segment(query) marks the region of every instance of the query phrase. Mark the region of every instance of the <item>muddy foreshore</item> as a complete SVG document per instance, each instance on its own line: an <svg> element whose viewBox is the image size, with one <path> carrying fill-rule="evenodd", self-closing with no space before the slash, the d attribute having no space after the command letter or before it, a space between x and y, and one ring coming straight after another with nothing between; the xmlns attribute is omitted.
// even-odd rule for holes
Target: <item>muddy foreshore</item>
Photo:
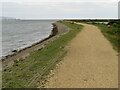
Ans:
<svg viewBox="0 0 120 90"><path fill-rule="evenodd" d="M34 44L19 51L16 51L14 54L6 56L3 58L2 59L2 65L3 67L12 65L13 64L15 60L17 60L27 57L31 52L42 49L48 42L54 40L59 36L69 31L71 29L66 26L60 23L56 22L51 24L53 25L53 28L50 35L46 38L36 43L34 43Z"/></svg>

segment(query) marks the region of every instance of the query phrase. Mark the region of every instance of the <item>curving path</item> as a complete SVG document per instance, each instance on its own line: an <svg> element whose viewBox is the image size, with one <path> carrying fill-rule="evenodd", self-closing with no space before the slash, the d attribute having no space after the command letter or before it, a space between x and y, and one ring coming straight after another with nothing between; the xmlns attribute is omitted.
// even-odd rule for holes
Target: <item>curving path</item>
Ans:
<svg viewBox="0 0 120 90"><path fill-rule="evenodd" d="M48 82L45 87L50 88L117 88L118 86L118 59L117 52L113 50L111 45L104 37L100 31L96 26L86 24L78 23L76 24L80 24L84 25L84 27L82 31L70 42L66 48L67 50L68 48L68 53L67 55L62 62L62 63L57 70L54 71L54 76L48 79Z"/></svg>

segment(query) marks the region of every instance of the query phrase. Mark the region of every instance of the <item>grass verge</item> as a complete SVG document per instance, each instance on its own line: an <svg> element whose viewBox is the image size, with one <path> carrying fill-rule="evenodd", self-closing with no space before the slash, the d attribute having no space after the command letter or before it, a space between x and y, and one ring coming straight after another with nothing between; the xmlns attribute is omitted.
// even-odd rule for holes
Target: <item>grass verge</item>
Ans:
<svg viewBox="0 0 120 90"><path fill-rule="evenodd" d="M29 56L24 59L18 60L20 61L15 61L14 65L10 67L6 67L3 71L2 79L3 81L2 86L3 84L3 88L33 88L37 87L41 85L42 88L42 82L46 77L49 73L51 69L54 69L55 65L65 56L67 52L64 48L70 40L76 36L78 32L82 29L83 26L74 24L72 24L68 22L61 21L60 23L62 23L71 28L73 29L67 33L59 37L55 40L48 43L43 49L32 52Z"/></svg>
<svg viewBox="0 0 120 90"><path fill-rule="evenodd" d="M113 49L114 49L118 52L120 52L120 38L119 33L120 35L120 29L119 31L118 27L113 26L109 27L107 25L103 24L92 24L98 27L98 29L99 27L101 31L105 37L109 40L113 47Z"/></svg>

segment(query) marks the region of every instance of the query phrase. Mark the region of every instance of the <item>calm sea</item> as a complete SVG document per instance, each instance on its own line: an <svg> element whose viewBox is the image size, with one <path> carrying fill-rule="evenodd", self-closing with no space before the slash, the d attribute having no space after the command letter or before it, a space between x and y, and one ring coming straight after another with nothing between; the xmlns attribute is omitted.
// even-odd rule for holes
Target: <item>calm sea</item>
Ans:
<svg viewBox="0 0 120 90"><path fill-rule="evenodd" d="M33 44L49 36L51 32L52 28L52 24L50 24L56 21L50 20L3 20L2 23L2 56L4 56L12 54L12 51L15 50L20 50Z"/></svg>

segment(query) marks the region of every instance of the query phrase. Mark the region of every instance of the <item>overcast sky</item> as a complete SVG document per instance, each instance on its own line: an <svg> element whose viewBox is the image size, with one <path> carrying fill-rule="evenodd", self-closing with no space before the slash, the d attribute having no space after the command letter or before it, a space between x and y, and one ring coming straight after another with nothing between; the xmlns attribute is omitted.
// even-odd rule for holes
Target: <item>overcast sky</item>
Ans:
<svg viewBox="0 0 120 90"><path fill-rule="evenodd" d="M84 0L2 0L4 1L0 1L0 4L2 4L2 8L1 6L0 9L2 9L2 12L0 12L1 16L11 17L25 19L68 19L74 19L93 18L118 18L118 0Z"/></svg>

